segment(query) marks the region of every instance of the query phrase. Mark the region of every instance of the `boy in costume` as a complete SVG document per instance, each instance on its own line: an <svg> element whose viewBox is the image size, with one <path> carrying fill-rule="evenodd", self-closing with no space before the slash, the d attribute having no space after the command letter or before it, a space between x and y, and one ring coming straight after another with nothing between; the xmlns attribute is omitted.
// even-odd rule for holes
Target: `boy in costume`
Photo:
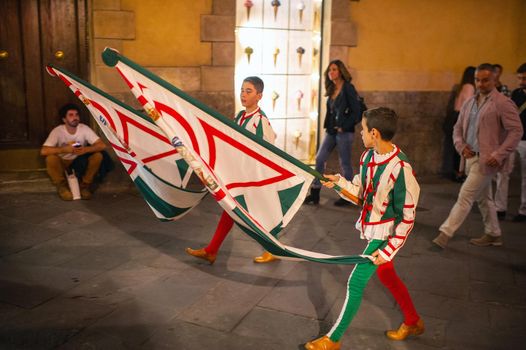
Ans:
<svg viewBox="0 0 526 350"><path fill-rule="evenodd" d="M403 340L410 335L418 335L424 333L424 324L415 309L406 287L396 274L392 261L395 255L403 245L414 225L415 213L419 195L419 187L407 158L391 141L396 131L398 117L394 111L387 108L381 107L364 111L362 122L362 141L367 149L362 155L360 161L360 174L355 176L353 180L349 181L339 175L324 175L329 181L322 184L330 189L336 184L359 198L363 198L363 207L355 227L360 231L362 239L366 239L369 243L362 254L373 256L373 262L356 265L349 277L347 296L340 314L335 324L327 335L304 344L307 350L339 350L341 345L340 340L356 313L360 305L364 288L375 271L383 284L390 290L404 314L404 321L398 329L387 331L386 336L393 340Z"/></svg>
<svg viewBox="0 0 526 350"><path fill-rule="evenodd" d="M273 144L275 140L276 136L265 114L258 105L259 101L261 100L264 87L263 81L259 77L251 76L244 79L241 89L240 98L242 104L245 109L239 112L235 118L235 123L268 142ZM186 248L186 252L191 255L208 261L211 265L215 262L219 248L234 224L234 220L224 211L223 212L214 235L208 245L204 248L195 250L191 248ZM279 259L266 251L261 256L253 258L255 263L265 263Z"/></svg>

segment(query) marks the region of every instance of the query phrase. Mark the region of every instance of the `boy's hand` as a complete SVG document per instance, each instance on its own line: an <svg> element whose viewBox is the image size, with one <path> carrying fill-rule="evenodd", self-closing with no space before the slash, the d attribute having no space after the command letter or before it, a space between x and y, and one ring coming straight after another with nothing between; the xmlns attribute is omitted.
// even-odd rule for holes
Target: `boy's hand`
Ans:
<svg viewBox="0 0 526 350"><path fill-rule="evenodd" d="M379 250L377 250L371 254L375 259L373 261L374 264L377 265L381 265L388 262L379 254Z"/></svg>
<svg viewBox="0 0 526 350"><path fill-rule="evenodd" d="M330 181L326 181L320 180L322 184L323 185L328 188L333 188L336 182L337 183L339 181L340 177L341 176L323 174L323 176Z"/></svg>

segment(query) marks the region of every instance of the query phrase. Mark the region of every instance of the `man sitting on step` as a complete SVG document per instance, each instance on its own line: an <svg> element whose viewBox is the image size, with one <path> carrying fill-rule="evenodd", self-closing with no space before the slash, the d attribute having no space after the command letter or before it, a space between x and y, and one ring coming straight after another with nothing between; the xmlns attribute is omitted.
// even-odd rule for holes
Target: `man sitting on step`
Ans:
<svg viewBox="0 0 526 350"><path fill-rule="evenodd" d="M60 118L63 123L53 129L44 143L41 151L41 155L46 157L46 170L51 179L52 183L56 186L59 196L64 200L72 200L73 196L66 180L65 171L73 169L80 180L80 193L82 199L90 199L92 194L90 187L99 171L103 162L103 158L107 158L106 165L109 161L110 167L106 170L111 170L112 163L108 155L103 150L107 147L104 143L90 127L80 122L80 110L78 106L74 104L66 104L60 108L59 113Z"/></svg>

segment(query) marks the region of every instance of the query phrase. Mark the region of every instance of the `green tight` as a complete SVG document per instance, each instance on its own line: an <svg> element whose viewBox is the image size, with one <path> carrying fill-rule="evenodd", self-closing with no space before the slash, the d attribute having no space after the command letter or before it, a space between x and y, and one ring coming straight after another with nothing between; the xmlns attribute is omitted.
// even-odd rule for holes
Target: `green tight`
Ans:
<svg viewBox="0 0 526 350"><path fill-rule="evenodd" d="M336 322L327 335L329 336L331 340L336 342L340 340L359 308L362 299L363 291L369 280L375 272L378 267L371 262L356 265L350 275L347 286L347 295L341 312ZM370 255L377 250L383 247L386 241L380 240L371 240L362 254Z"/></svg>

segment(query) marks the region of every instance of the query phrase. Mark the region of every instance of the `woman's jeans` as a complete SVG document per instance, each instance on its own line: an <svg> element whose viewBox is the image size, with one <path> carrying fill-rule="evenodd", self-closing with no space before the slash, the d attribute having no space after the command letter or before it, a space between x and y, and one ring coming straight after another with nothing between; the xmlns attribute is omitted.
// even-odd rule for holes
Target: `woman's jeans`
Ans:
<svg viewBox="0 0 526 350"><path fill-rule="evenodd" d="M354 136L354 132L343 132L341 133L337 133L333 135L326 133L321 146L316 156L316 164L315 169L321 174L323 174L325 170L325 166L330 154L337 145L338 150L340 165L343 171L343 176L348 180L352 180L351 151ZM316 178L311 188L321 188L321 182Z"/></svg>

